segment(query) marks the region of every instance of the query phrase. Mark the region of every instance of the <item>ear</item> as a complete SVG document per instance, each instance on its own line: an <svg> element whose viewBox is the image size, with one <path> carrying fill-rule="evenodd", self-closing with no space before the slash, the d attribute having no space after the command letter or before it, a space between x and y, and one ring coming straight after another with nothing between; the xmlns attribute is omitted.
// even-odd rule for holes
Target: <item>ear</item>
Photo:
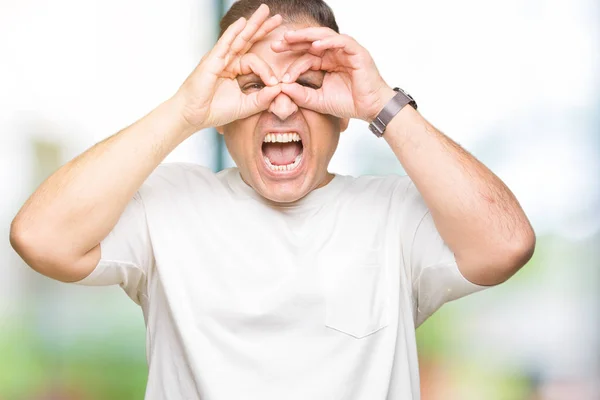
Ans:
<svg viewBox="0 0 600 400"><path fill-rule="evenodd" d="M340 118L340 132L344 132L348 127L349 123L349 118Z"/></svg>
<svg viewBox="0 0 600 400"><path fill-rule="evenodd" d="M218 126L214 128L216 129L216 130L219 134L223 135L224 131L224 126Z"/></svg>

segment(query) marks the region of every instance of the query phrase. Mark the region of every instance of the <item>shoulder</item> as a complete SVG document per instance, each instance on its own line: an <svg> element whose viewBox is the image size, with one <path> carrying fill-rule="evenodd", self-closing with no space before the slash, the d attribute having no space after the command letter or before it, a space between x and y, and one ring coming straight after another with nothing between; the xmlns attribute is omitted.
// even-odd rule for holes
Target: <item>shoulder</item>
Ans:
<svg viewBox="0 0 600 400"><path fill-rule="evenodd" d="M409 177L405 175L390 174L381 176L371 175L365 175L357 177L346 176L347 184L345 193L350 196L384 197L397 199L405 197L413 184Z"/></svg>
<svg viewBox="0 0 600 400"><path fill-rule="evenodd" d="M429 211L421 194L408 175L404 175L391 174L382 176L374 176L368 175L356 177L344 177L348 180L344 194L345 200L354 201L367 202L373 206L382 207L401 214L403 219L409 218L413 219L415 218L420 219Z"/></svg>
<svg viewBox="0 0 600 400"><path fill-rule="evenodd" d="M171 178L175 180L194 178L205 179L210 179L215 176L215 173L207 167L197 164L186 162L171 162L169 163L162 163L156 168L150 176L150 178L159 179L166 179Z"/></svg>
<svg viewBox="0 0 600 400"><path fill-rule="evenodd" d="M198 164L182 162L173 162L160 164L145 181L140 190L143 195L147 196L159 193L175 194L185 192L189 192L194 189L207 190L205 189L219 184L216 174L210 169Z"/></svg>

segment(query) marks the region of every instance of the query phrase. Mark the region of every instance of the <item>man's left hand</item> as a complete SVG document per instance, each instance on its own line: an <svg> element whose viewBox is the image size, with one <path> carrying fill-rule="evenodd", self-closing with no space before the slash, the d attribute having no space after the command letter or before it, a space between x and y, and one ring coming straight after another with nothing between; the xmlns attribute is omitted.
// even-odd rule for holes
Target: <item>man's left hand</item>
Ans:
<svg viewBox="0 0 600 400"><path fill-rule="evenodd" d="M371 122L395 94L382 78L369 52L352 38L325 27L311 27L285 33L282 41L275 42L270 46L275 52L294 51L305 51L307 52L291 64L283 78L282 89L298 106L342 118L356 118ZM322 86L318 88L303 86L296 81L300 75L309 70L322 70L326 71Z"/></svg>

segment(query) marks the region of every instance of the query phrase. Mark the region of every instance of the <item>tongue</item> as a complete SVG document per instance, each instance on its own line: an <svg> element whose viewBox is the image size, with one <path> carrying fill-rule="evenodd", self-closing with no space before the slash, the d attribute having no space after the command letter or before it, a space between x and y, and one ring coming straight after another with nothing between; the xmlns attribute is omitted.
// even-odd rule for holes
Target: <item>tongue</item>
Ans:
<svg viewBox="0 0 600 400"><path fill-rule="evenodd" d="M273 165L286 165L290 164L294 162L296 157L301 153L302 149L302 145L298 142L291 142L287 143L264 143L263 148L263 153L269 160Z"/></svg>

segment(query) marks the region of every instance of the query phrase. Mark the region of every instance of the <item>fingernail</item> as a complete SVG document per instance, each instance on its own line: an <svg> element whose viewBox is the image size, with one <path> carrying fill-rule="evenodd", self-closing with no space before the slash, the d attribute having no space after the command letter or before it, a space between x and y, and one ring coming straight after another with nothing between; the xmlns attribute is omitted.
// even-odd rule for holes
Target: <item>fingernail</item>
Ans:
<svg viewBox="0 0 600 400"><path fill-rule="evenodd" d="M290 75L286 73L283 77L282 81L286 83L289 83L290 79Z"/></svg>
<svg viewBox="0 0 600 400"><path fill-rule="evenodd" d="M314 42L313 41L313 46L318 46L322 43L320 42L322 41L318 40Z"/></svg>
<svg viewBox="0 0 600 400"><path fill-rule="evenodd" d="M272 76L269 80L269 83L272 85L277 85L279 82L276 77Z"/></svg>

